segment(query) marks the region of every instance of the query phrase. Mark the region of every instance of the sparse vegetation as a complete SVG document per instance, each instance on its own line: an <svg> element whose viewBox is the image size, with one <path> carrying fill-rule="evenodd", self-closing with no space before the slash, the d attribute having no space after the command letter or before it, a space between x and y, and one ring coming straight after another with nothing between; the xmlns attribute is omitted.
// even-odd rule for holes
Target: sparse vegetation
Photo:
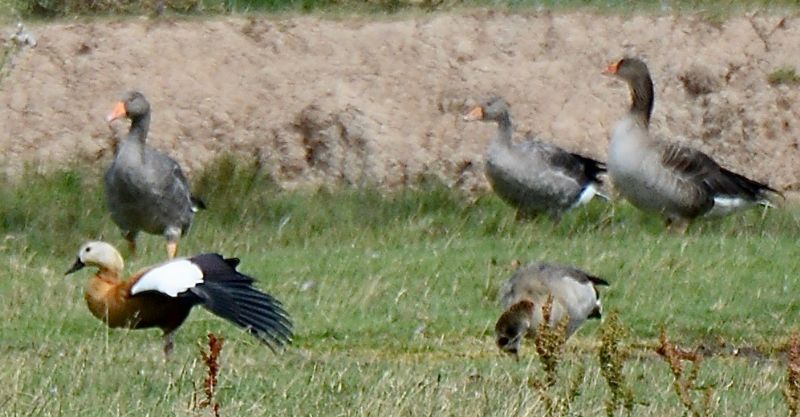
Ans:
<svg viewBox="0 0 800 417"><path fill-rule="evenodd" d="M591 320L560 349L549 393L564 405L552 408L553 414L598 415L615 395L603 373L610 362L620 391L614 410L627 414L632 393L635 414L681 415L687 410L670 387L676 379L668 366L651 359L663 325L680 338L670 345L704 345L707 351L688 391L695 411L711 410L718 415L786 415L787 372L780 360L800 311L796 265L781 260L795 257L798 216L794 209L748 212L722 220L700 223L684 236L665 235L661 222L640 216L626 205L593 204L553 225L548 220L515 223L512 210L490 195L475 202L433 180L385 195L374 189L284 191L275 186L257 164L228 158L193 176L210 209L199 214L181 249L184 255L212 250L243 259L239 269L260 279L258 285L282 300L297 326L295 344L277 356L238 329L198 309L181 330L171 361L164 362L157 333L107 329L89 315L81 295L86 275L63 276L81 242L101 237L121 246L124 242L105 212L99 178L82 167L46 174L32 168L17 181L0 179L0 292L1 335L0 416L55 415L108 416L109 404L121 415L195 415L193 404L187 401L209 371L194 348L209 332L226 337L224 372L218 375L214 399L226 415L545 415L548 409L528 382L548 378L532 345L519 363L499 353L492 340L492 326L500 311L494 292L486 289L508 278L512 261L545 259L578 265L608 277L612 287L603 294L605 307L618 312L626 332L612 331L616 318L611 313L602 324ZM129 273L163 259L163 238L142 235L140 256L126 260ZM696 372L683 363L682 379ZM746 283L758 282L758 292L750 292Z"/></svg>
<svg viewBox="0 0 800 417"><path fill-rule="evenodd" d="M790 417L795 417L799 415L800 411L800 338L796 332L791 336L787 358L787 372L785 386L783 393L785 401L788 407Z"/></svg>
<svg viewBox="0 0 800 417"><path fill-rule="evenodd" d="M159 10L180 14L204 14L295 11L300 12L334 12L343 11L365 13L391 14L406 11L420 11L445 10L463 7L486 7L514 9L544 8L569 10L577 8L592 9L600 11L664 13L687 12L703 16L710 22L719 24L732 13L743 10L797 8L796 2L789 0L772 1L756 0L738 0L734 2L701 2L685 0L668 1L642 0L633 3L619 0L606 1L588 0L569 0L565 1L545 0L509 0L501 2L490 0L258 0L57 0L0 0L0 8L15 17L51 18L79 15L136 14L152 14Z"/></svg>
<svg viewBox="0 0 800 417"><path fill-rule="evenodd" d="M177 13L222 12L225 1L183 0L74 0L0 0L7 3L7 8L24 17L50 18L80 15L120 14L143 13L153 13L159 8L164 8Z"/></svg>
<svg viewBox="0 0 800 417"><path fill-rule="evenodd" d="M615 312L611 312L606 318L600 329L600 347L598 351L598 357L601 373L608 386L610 393L605 402L606 414L609 417L615 416L618 410L624 410L627 416L633 415L634 402L633 391L625 380L624 367L629 355L628 348L625 344L626 333L619 321L619 315Z"/></svg>
<svg viewBox="0 0 800 417"><path fill-rule="evenodd" d="M567 383L569 388L565 395L556 385L559 381L558 369L562 359L566 338L568 322L568 317L564 317L555 327L550 327L553 298L549 296L542 308L542 321L539 326L534 341L538 359L541 364L544 375L544 381L537 376L532 376L530 380L531 386L539 395L545 407L546 416L568 416L572 404L580 393L580 388L585 372L585 367L579 367L575 376L571 377Z"/></svg>
<svg viewBox="0 0 800 417"><path fill-rule="evenodd" d="M220 370L220 355L224 342L224 338L217 336L212 333L208 333L208 351L201 351L201 358L207 369L207 373L203 382L204 399L199 404L199 409L210 408L214 417L220 417L220 404L216 398L218 383L218 378Z"/></svg>
<svg viewBox="0 0 800 417"><path fill-rule="evenodd" d="M800 76L793 67L786 67L777 69L768 75L768 80L769 84L773 85L786 84L797 84L800 80Z"/></svg>
<svg viewBox="0 0 800 417"><path fill-rule="evenodd" d="M542 364L545 375L544 387L551 387L555 385L558 379L557 369L559 364L566 339L568 321L568 317L566 317L554 327L550 327L549 323L551 319L551 315L553 298L549 296L547 302L542 307L542 315L543 319L539 326L535 340L535 345L539 360Z"/></svg>
<svg viewBox="0 0 800 417"><path fill-rule="evenodd" d="M18 44L10 39L2 39L2 43L0 43L0 84L2 84L3 79L7 76L13 64L13 58L20 48Z"/></svg>
<svg viewBox="0 0 800 417"><path fill-rule="evenodd" d="M662 328L660 339L660 345L657 349L657 353L667 362L674 377L673 387L675 392L686 410L686 414L696 417L703 417L713 415L712 403L714 390L712 386L699 386L697 382L703 359L703 355L695 351L688 351L669 341L666 330ZM684 365L685 361L692 365L688 368ZM700 399L697 398L696 392L700 392Z"/></svg>

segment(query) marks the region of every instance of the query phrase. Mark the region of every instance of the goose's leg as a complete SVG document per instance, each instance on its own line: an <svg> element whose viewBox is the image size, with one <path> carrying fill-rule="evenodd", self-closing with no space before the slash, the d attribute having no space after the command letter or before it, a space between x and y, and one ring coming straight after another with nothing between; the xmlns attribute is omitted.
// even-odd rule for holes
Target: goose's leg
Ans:
<svg viewBox="0 0 800 417"><path fill-rule="evenodd" d="M173 259L177 254L178 246L178 242L180 238L181 234L181 230L170 226L165 232L165 236L167 240L167 253L169 259Z"/></svg>
<svg viewBox="0 0 800 417"><path fill-rule="evenodd" d="M176 328L168 331L166 329L164 332L164 345L163 349L165 356L165 360L169 359L170 356L174 348L174 341Z"/></svg>
<svg viewBox="0 0 800 417"><path fill-rule="evenodd" d="M128 248L131 255L135 255L137 250L136 240L137 234L137 232L133 231L127 231L123 233L124 237L128 243Z"/></svg>
<svg viewBox="0 0 800 417"><path fill-rule="evenodd" d="M522 209L517 209L516 213L515 220L521 222L530 221L536 218L538 213L537 213L533 211Z"/></svg>
<svg viewBox="0 0 800 417"><path fill-rule="evenodd" d="M689 225L689 220L682 218L668 218L666 222L667 229L671 232L676 234L685 235L688 229Z"/></svg>
<svg viewBox="0 0 800 417"><path fill-rule="evenodd" d="M167 242L167 251L168 257L169 259L173 259L177 255L178 243L177 241L169 241L171 242Z"/></svg>

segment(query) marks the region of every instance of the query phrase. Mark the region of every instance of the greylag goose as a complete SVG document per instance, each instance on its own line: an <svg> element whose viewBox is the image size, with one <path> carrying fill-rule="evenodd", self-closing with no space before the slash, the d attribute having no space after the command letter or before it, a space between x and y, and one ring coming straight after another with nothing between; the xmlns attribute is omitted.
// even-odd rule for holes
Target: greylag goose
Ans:
<svg viewBox="0 0 800 417"><path fill-rule="evenodd" d="M566 151L554 145L530 138L520 143L513 143L512 138L513 130L508 103L502 98L494 97L475 107L464 116L464 120L469 121L479 120L496 122L498 126L497 135L488 148L486 155L486 174L495 193L502 199L517 210L517 218L523 218L535 216L541 213L548 213L554 221L558 221L564 212L572 208L588 202L596 195L602 196L599 189L602 182L599 176L605 169L605 164L596 160Z"/></svg>
<svg viewBox="0 0 800 417"><path fill-rule="evenodd" d="M610 285L604 279L590 275L576 268L545 263L534 263L519 269L502 287L500 291L501 304L504 311L495 325L495 338L497 346L504 352L518 358L521 343L523 336L534 337L543 319L542 306L552 297L551 313L549 326L554 327L564 319L568 320L566 337L571 336L588 318L601 318L602 310L599 293L596 287Z"/></svg>
<svg viewBox="0 0 800 417"><path fill-rule="evenodd" d="M167 250L169 258L175 258L179 238L189 230L195 211L206 207L201 200L191 195L189 184L178 163L167 155L145 145L150 121L150 105L140 92L127 92L106 119L109 123L116 119L126 117L131 121L130 130L119 146L113 162L105 174L105 195L112 219L122 231L132 253L136 252L136 237L139 231L166 236Z"/></svg>
<svg viewBox="0 0 800 417"><path fill-rule="evenodd" d="M235 270L240 261L235 258L226 259L215 253L207 253L188 258L176 259L142 270L124 281L121 276L124 264L119 252L109 243L94 241L81 245L75 262L66 274L73 273L87 266L97 267L98 271L86 285L85 300L91 313L112 328L122 327L131 329L160 328L164 333L164 353L168 356L173 348L175 332L185 320L194 306L201 305L213 313L243 328L273 349L291 342L292 334L292 325L286 312L279 301L254 287L252 278Z"/></svg>
<svg viewBox="0 0 800 417"><path fill-rule="evenodd" d="M630 110L616 125L611 135L608 154L608 171L615 187L624 198L643 211L659 213L665 217L668 225L684 232L690 220L703 215L724 215L736 210L757 205L771 206L770 197L781 193L767 185L750 179L722 167L706 154L692 148L659 140L649 133L649 124L654 102L653 82L645 62L635 58L625 58L608 66L604 73L618 77L627 82L631 91L632 103Z"/></svg>

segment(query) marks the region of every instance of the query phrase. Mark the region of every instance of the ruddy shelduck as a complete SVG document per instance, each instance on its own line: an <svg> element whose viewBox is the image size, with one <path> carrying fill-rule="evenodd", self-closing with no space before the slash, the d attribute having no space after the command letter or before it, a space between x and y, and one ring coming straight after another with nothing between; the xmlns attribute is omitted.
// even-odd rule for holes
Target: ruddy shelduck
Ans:
<svg viewBox="0 0 800 417"><path fill-rule="evenodd" d="M147 268L124 280L120 277L124 264L120 253L110 244L99 241L90 241L81 246L75 262L65 274L70 274L88 266L98 268L98 272L88 281L85 292L85 299L92 314L112 328L122 327L131 329L160 328L164 333L164 352L168 356L173 349L175 332L185 320L194 306L201 305L214 314L240 326L274 350L292 341L292 324L287 313L278 300L254 287L254 279L237 271L238 258L225 258L215 253L207 253L187 258L180 258Z"/></svg>

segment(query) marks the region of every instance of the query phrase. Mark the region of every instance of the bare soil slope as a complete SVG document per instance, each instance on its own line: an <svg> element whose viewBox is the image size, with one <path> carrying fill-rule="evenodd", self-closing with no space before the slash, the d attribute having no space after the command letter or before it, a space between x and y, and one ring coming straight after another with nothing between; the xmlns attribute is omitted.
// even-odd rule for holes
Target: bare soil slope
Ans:
<svg viewBox="0 0 800 417"><path fill-rule="evenodd" d="M173 155L190 173L226 151L256 156L279 183L288 186L340 182L353 184L374 183L394 187L412 182L421 174L434 175L466 189L483 189L482 154L496 127L460 121L466 106L491 94L503 94L511 104L518 133L535 132L566 148L604 159L609 131L630 104L624 83L600 74L608 64L629 53L646 59L657 83L653 131L711 153L722 164L783 190L800 189L798 141L800 105L797 85L770 86L766 77L779 67L800 67L800 17L747 16L716 23L693 17L616 17L580 13L523 15L476 11L388 21L340 21L309 17L283 18L223 18L202 21L132 20L50 24L31 28L38 38L38 47L18 52L7 77L0 82L0 168L12 176L28 161L48 168L75 158L103 169L111 161L113 137L127 129L122 122L109 129L103 118L123 90L140 89L150 100L154 111L148 143Z"/></svg>

